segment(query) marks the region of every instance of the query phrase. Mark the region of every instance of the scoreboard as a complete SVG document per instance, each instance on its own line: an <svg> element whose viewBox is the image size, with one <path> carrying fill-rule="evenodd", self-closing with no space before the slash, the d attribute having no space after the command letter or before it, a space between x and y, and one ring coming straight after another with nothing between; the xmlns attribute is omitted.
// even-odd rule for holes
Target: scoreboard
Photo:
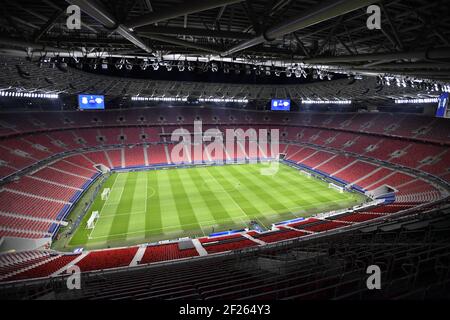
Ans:
<svg viewBox="0 0 450 320"><path fill-rule="evenodd" d="M290 111L290 100L286 100L274 99L271 102L271 110L276 111Z"/></svg>
<svg viewBox="0 0 450 320"><path fill-rule="evenodd" d="M104 96L102 95L92 95L80 94L79 96L78 94L78 99L79 109L82 110L101 110L105 109Z"/></svg>
<svg viewBox="0 0 450 320"><path fill-rule="evenodd" d="M449 96L450 94L448 92L441 94L441 96L439 98L439 102L438 107L436 113L436 117L445 118L450 118L449 100Z"/></svg>

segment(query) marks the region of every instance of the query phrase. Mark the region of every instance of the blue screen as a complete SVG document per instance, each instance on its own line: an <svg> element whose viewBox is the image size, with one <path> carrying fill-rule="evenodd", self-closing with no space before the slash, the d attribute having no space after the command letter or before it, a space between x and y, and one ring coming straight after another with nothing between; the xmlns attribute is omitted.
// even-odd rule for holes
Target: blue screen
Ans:
<svg viewBox="0 0 450 320"><path fill-rule="evenodd" d="M82 110L101 110L105 109L104 99L104 95L78 95L79 108Z"/></svg>
<svg viewBox="0 0 450 320"><path fill-rule="evenodd" d="M448 117L447 112L449 101L449 93L443 93L439 98L439 104L436 113L436 117L442 117L440 118Z"/></svg>
<svg viewBox="0 0 450 320"><path fill-rule="evenodd" d="M274 99L271 102L271 109L274 111L290 111L290 100L286 100Z"/></svg>

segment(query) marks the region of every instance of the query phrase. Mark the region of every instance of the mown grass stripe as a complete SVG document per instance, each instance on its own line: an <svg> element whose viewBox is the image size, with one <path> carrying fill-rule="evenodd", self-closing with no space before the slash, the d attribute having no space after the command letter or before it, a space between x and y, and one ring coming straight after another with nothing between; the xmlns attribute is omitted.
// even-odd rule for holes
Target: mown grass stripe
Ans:
<svg viewBox="0 0 450 320"><path fill-rule="evenodd" d="M130 234L128 238L137 239L138 237L145 238L145 232L144 232L146 212L147 182L147 173L141 171L136 173L135 191L133 194L130 213L138 212L141 214L131 214L128 223L128 230L131 230ZM131 234L132 231L138 232L141 231L141 234L137 233Z"/></svg>
<svg viewBox="0 0 450 320"><path fill-rule="evenodd" d="M163 231L167 227L171 228L176 226L180 226L181 224L176 204L175 205L176 200L172 191L169 174L169 170L156 171L158 183L158 187L157 191L159 195L159 205L161 212L161 219Z"/></svg>
<svg viewBox="0 0 450 320"><path fill-rule="evenodd" d="M134 193L137 180L131 176L127 173L123 178L121 176L120 184L116 184L115 187L119 189L121 193L114 200L118 202L118 204L115 208L115 212L112 211L107 214L112 214L116 213L112 221L108 237L106 242L116 241L119 239L127 238L121 234L128 232L128 225L130 217L129 215L117 215L123 213L127 213L131 212L132 208L132 200Z"/></svg>
<svg viewBox="0 0 450 320"><path fill-rule="evenodd" d="M151 171L147 173L147 195L146 204L145 224L146 234L145 232L146 237L155 236L153 235L161 234L163 230L161 216L161 211L159 194L158 189L158 171Z"/></svg>
<svg viewBox="0 0 450 320"><path fill-rule="evenodd" d="M183 230L201 229L200 225L195 214L195 210L192 206L186 191L183 185L179 176L178 170L170 170L170 177L171 179L170 184L172 189L172 193L174 197L175 206L177 207L179 221Z"/></svg>

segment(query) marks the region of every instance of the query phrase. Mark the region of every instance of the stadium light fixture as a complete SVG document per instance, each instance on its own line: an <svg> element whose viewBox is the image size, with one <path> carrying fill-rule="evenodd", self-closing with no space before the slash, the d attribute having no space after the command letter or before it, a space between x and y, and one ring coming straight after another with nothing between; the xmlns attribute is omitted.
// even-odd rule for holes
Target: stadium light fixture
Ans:
<svg viewBox="0 0 450 320"><path fill-rule="evenodd" d="M324 73L322 71L318 70L317 73L320 80L323 80L324 78Z"/></svg>
<svg viewBox="0 0 450 320"><path fill-rule="evenodd" d="M301 100L302 104L332 104L347 105L352 103L352 101L350 100Z"/></svg>
<svg viewBox="0 0 450 320"><path fill-rule="evenodd" d="M187 100L187 98L175 97L146 97L138 96L134 96L130 98L133 101L146 101L165 102L186 102Z"/></svg>
<svg viewBox="0 0 450 320"><path fill-rule="evenodd" d="M188 63L187 67L188 71L192 71L191 72L195 70L195 65L193 63L189 62Z"/></svg>
<svg viewBox="0 0 450 320"><path fill-rule="evenodd" d="M416 99L399 99L395 100L395 103L398 104L420 104L435 103L439 102L439 99L437 98L420 98Z"/></svg>
<svg viewBox="0 0 450 320"><path fill-rule="evenodd" d="M160 66L158 61L156 60L154 60L152 64L152 67L154 71L157 71L159 69L159 65Z"/></svg>
<svg viewBox="0 0 450 320"><path fill-rule="evenodd" d="M225 98L199 98L198 101L201 102L207 102L224 103L248 103L248 99L243 99Z"/></svg>
<svg viewBox="0 0 450 320"><path fill-rule="evenodd" d="M441 87L437 82L435 85L435 91L441 91Z"/></svg>
<svg viewBox="0 0 450 320"><path fill-rule="evenodd" d="M145 71L148 68L149 64L147 59L144 59L140 64L140 66L141 70Z"/></svg>
<svg viewBox="0 0 450 320"><path fill-rule="evenodd" d="M103 59L102 62L101 66L103 70L107 70L108 68L108 61L107 59Z"/></svg>
<svg viewBox="0 0 450 320"><path fill-rule="evenodd" d="M292 75L292 70L290 68L286 68L286 77L291 77Z"/></svg>
<svg viewBox="0 0 450 320"><path fill-rule="evenodd" d="M115 64L116 69L121 70L123 67L124 63L124 59L120 59L122 60L117 61Z"/></svg>
<svg viewBox="0 0 450 320"><path fill-rule="evenodd" d="M182 72L185 70L185 62L183 61L179 61L177 66L179 71Z"/></svg>
<svg viewBox="0 0 450 320"><path fill-rule="evenodd" d="M125 64L126 70L131 71L133 69L133 65L127 60L125 60Z"/></svg>
<svg viewBox="0 0 450 320"><path fill-rule="evenodd" d="M4 91L0 91L0 96L3 97L22 98L31 98L50 99L58 99L60 95L56 94L39 93L25 92L18 92Z"/></svg>

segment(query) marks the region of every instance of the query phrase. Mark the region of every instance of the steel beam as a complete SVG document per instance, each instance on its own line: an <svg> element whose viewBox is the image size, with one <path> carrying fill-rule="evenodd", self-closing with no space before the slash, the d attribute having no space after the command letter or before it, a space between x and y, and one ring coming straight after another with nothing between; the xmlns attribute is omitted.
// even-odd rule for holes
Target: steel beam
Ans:
<svg viewBox="0 0 450 320"><path fill-rule="evenodd" d="M410 72L391 70L379 70L357 69L351 69L351 71L361 74L372 75L379 75L390 74L400 76L414 77L425 78L431 78L450 79L450 73L446 70L444 71L440 70L436 71L430 70L422 70Z"/></svg>
<svg viewBox="0 0 450 320"><path fill-rule="evenodd" d="M131 31L129 27L121 24L117 24L115 20L100 4L95 2L92 0L65 0L71 4L78 5L81 10L93 18L98 21L107 28L116 30L115 31L129 41L146 52L151 53L152 51L139 37Z"/></svg>
<svg viewBox="0 0 450 320"><path fill-rule="evenodd" d="M21 40L19 40L15 38L4 37L0 37L0 44L3 45L10 47L14 47L18 48L29 49L47 51L68 51L63 49L50 46L45 46L47 45Z"/></svg>
<svg viewBox="0 0 450 320"><path fill-rule="evenodd" d="M214 30L209 30L197 28L168 27L154 26L146 26L138 29L139 34L153 34L176 35L194 36L201 37L207 37L228 39L247 40L253 38L254 34L239 32L228 31Z"/></svg>
<svg viewBox="0 0 450 320"><path fill-rule="evenodd" d="M37 41L50 30L51 30L57 20L65 14L65 12L64 10L60 10L54 14L40 29L40 30L35 33L34 36L34 41Z"/></svg>
<svg viewBox="0 0 450 320"><path fill-rule="evenodd" d="M385 53L375 54L348 55L344 56L328 57L319 57L308 59L303 60L304 63L313 64L319 64L347 62L361 62L383 60L402 60L415 59L420 60L435 59L437 60L450 58L450 46L445 48L440 48L425 50L406 52Z"/></svg>
<svg viewBox="0 0 450 320"><path fill-rule="evenodd" d="M372 69L395 70L418 70L422 69L431 70L446 70L450 69L450 63L433 63L425 62L423 63L404 63L398 64L394 63L390 64L382 64L370 66L365 66L362 68L367 69Z"/></svg>
<svg viewBox="0 0 450 320"><path fill-rule="evenodd" d="M219 54L219 51L212 48L194 43L179 39L160 35L140 35L143 37L163 42L173 44L179 46L195 49L206 52L215 54Z"/></svg>
<svg viewBox="0 0 450 320"><path fill-rule="evenodd" d="M259 36L237 45L222 53L222 56L227 56L254 46L258 45L267 41L271 41L286 34L326 21L361 8L377 2L377 0L333 0L318 5L305 12L300 15L278 25L270 28L265 31L263 35Z"/></svg>
<svg viewBox="0 0 450 320"><path fill-rule="evenodd" d="M191 0L183 2L185 3L176 6L172 6L169 8L149 13L142 16L133 18L127 22L127 25L132 28L136 28L174 18L198 12L216 8L237 3L244 1L245 0Z"/></svg>

